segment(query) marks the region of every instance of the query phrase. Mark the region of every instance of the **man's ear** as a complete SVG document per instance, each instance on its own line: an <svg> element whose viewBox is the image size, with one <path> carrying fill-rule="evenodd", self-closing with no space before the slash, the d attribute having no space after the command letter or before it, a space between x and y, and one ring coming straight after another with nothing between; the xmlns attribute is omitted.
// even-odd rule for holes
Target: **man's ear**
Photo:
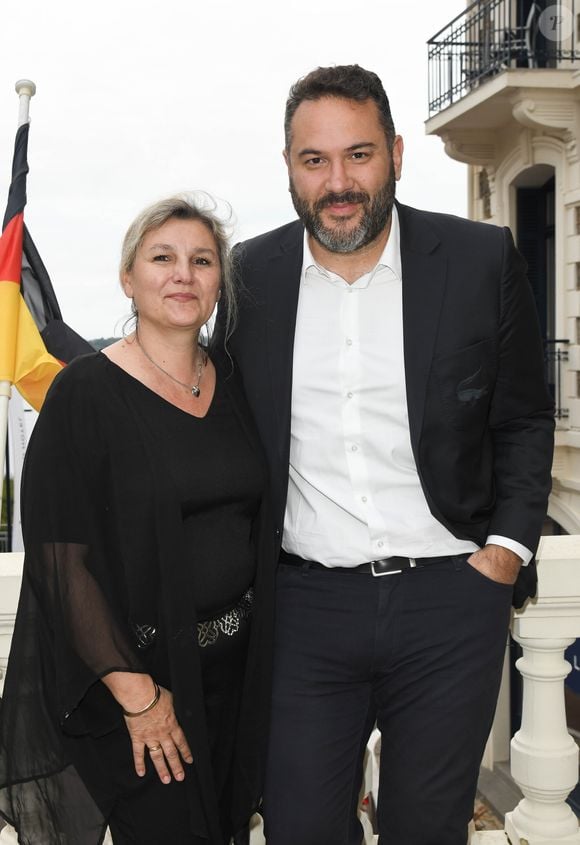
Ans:
<svg viewBox="0 0 580 845"><path fill-rule="evenodd" d="M404 145L402 136L396 135L393 143L392 156L395 179L398 181L401 177Z"/></svg>

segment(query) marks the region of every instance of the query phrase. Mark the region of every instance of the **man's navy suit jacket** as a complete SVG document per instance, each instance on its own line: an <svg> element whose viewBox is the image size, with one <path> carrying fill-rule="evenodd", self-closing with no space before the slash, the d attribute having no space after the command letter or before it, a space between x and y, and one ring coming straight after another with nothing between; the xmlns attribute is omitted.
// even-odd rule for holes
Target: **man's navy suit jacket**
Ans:
<svg viewBox="0 0 580 845"><path fill-rule="evenodd" d="M550 491L554 420L552 400L545 386L542 345L534 301L525 266L508 229L414 209L398 204L402 260L404 351L408 412L411 442L422 488L432 514L456 536L483 545L489 533L506 536L536 551ZM288 480L293 344L303 253L303 225L298 220L235 247L235 262L242 286L237 325L227 345L242 373L245 389L269 460L278 533L281 538ZM535 592L536 575L534 563L522 570L514 590L514 605L519 606ZM325 314L320 314L320 332L324 331Z"/></svg>

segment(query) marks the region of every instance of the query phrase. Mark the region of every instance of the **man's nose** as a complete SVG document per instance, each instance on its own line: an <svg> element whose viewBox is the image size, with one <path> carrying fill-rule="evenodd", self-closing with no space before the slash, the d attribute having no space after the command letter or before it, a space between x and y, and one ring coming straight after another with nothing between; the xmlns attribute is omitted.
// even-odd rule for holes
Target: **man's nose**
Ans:
<svg viewBox="0 0 580 845"><path fill-rule="evenodd" d="M354 182L346 163L342 160L331 162L328 171L326 189L334 193L340 193L346 190L352 189Z"/></svg>

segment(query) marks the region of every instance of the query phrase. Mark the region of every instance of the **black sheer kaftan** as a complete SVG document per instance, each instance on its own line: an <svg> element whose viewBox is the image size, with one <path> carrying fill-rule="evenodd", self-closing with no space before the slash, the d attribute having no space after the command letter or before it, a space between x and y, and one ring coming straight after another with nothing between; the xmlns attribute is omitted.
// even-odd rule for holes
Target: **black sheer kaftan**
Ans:
<svg viewBox="0 0 580 845"><path fill-rule="evenodd" d="M73 361L54 382L33 434L26 463L23 520L26 554L23 584L0 721L0 812L20 830L21 841L30 845L97 845L101 840L107 812L107 783L103 783L99 809L89 796L71 763L70 743L80 736L88 758L93 753L91 737L99 737L120 723L120 708L98 679L111 670L147 671L173 691L176 712L192 749L194 764L186 774L192 833L213 843L220 843L219 814L212 780L196 634L196 598L190 574L192 559L184 535L182 513L173 478L166 471L158 440L131 399L123 374L100 353ZM241 828L260 799L269 681L273 576L272 535L264 499L253 531L257 555L254 605L236 748L232 810L234 825ZM249 443L260 454L251 420L235 380L221 377ZM158 634L148 649L137 649L134 625L154 626Z"/></svg>

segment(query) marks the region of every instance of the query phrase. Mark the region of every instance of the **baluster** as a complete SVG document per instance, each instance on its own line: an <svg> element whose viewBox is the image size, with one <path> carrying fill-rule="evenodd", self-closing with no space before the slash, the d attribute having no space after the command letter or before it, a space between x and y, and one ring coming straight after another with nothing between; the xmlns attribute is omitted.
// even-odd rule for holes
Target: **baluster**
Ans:
<svg viewBox="0 0 580 845"><path fill-rule="evenodd" d="M523 655L516 664L524 679L522 725L511 742L511 774L525 796L513 812L506 815L505 829L512 843L520 843L523 838L531 845L565 843L580 843L580 833L576 817L565 801L578 781L578 748L566 728L563 681L571 669L570 665L564 658L564 652L575 638L527 638L516 635L515 639L522 645Z"/></svg>

